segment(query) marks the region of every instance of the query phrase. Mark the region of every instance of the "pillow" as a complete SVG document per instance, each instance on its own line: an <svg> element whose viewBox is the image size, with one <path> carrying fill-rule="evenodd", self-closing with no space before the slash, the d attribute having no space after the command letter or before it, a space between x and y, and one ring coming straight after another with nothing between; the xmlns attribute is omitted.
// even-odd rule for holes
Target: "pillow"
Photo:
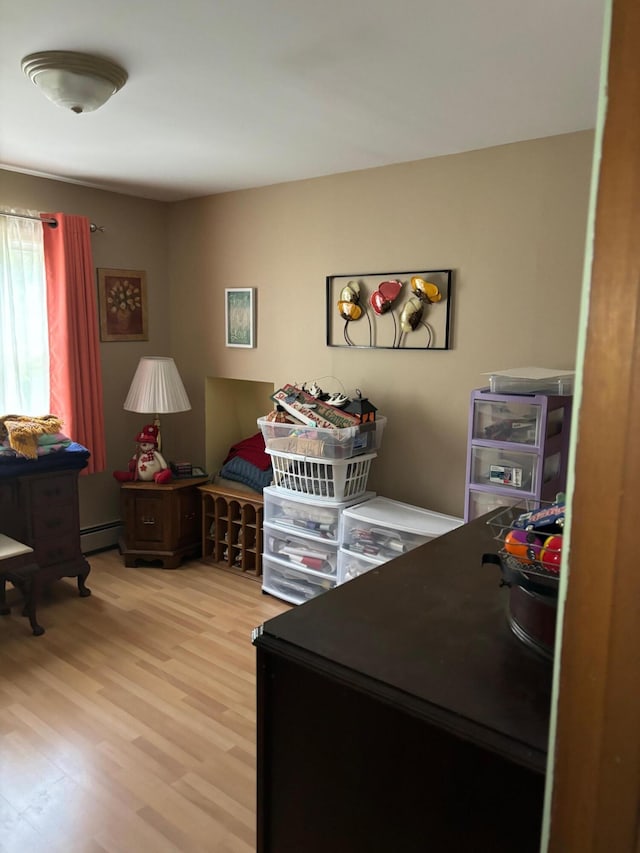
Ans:
<svg viewBox="0 0 640 853"><path fill-rule="evenodd" d="M272 468L264 470L239 456L235 456L225 463L220 471L220 475L227 479L243 483L249 486L257 492L262 492L263 488L271 484L273 475Z"/></svg>

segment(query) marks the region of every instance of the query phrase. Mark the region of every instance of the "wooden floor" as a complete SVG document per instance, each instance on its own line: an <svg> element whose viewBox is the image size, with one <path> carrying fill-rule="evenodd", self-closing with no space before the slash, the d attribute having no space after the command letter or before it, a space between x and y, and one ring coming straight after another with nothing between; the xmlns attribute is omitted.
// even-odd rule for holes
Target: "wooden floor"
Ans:
<svg viewBox="0 0 640 853"><path fill-rule="evenodd" d="M79 598L73 580L57 582L37 613L46 635L34 638L18 609L0 620L0 852L5 853L191 853L254 853L255 844L255 650L251 644L251 629L289 608L286 604L261 593L260 583L191 560L175 571L152 568L125 568L117 549L89 557L91 598Z"/></svg>

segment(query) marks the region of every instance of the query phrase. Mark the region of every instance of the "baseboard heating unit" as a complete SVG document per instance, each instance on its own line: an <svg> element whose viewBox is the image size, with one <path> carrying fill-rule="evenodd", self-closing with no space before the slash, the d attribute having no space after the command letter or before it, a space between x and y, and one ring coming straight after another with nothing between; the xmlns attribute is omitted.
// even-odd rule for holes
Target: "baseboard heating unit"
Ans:
<svg viewBox="0 0 640 853"><path fill-rule="evenodd" d="M81 549L83 554L89 554L116 547L122 534L123 528L122 524L119 520L81 529Z"/></svg>

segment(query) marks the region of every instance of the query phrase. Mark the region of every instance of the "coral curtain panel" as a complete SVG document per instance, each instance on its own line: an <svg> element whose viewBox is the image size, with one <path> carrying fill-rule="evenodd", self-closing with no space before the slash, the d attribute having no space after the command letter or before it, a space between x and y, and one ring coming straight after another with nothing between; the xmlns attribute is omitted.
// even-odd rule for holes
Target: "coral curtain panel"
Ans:
<svg viewBox="0 0 640 853"><path fill-rule="evenodd" d="M64 433L89 449L92 454L86 472L95 473L106 470L102 377L99 350L98 321L92 252L90 240L90 221L87 217L58 213L46 213L43 217L56 219L58 227L44 226L44 249L46 274L50 361L50 411L62 419Z"/></svg>

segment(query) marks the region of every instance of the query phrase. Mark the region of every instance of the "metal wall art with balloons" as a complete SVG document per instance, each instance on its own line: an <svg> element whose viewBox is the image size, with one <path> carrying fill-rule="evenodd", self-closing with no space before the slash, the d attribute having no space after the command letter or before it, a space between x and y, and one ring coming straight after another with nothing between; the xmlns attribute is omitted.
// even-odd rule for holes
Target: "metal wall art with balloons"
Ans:
<svg viewBox="0 0 640 853"><path fill-rule="evenodd" d="M452 297L452 269L342 275L328 276L326 280L327 318L327 345L358 348L415 349L450 349L450 324Z"/></svg>

